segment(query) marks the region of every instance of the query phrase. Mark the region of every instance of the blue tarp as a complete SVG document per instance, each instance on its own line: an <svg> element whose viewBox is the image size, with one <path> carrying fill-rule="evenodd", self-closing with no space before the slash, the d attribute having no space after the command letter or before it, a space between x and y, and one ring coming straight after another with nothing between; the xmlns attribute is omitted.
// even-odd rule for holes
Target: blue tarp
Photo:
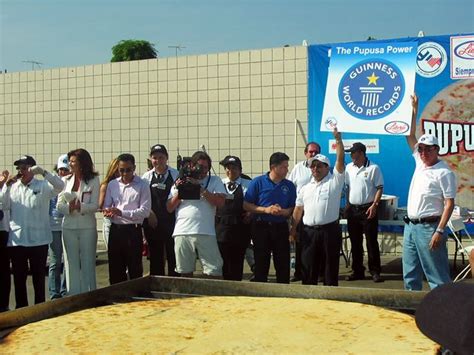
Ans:
<svg viewBox="0 0 474 355"><path fill-rule="evenodd" d="M376 42L418 42L417 71L415 86L415 90L419 97L418 131L421 123L419 119L427 105L437 100L436 96L444 89L454 83L462 81L462 85L469 82L474 86L474 76L466 80L451 80L451 37L456 35L444 35L442 36L433 36L385 40ZM369 154L369 158L381 167L385 180L384 193L399 196L399 206L406 206L409 186L414 167L414 162L404 136L398 136L345 133L342 139L379 139L379 154ZM332 133L320 131L329 63L328 51L333 44L324 44L322 45L312 45L308 47L308 137L310 141L317 141L322 145L322 154L328 154L329 146L327 142L333 138ZM448 132L439 131L434 132L445 146L445 155L450 156L457 153L449 150ZM467 123L472 131L472 123L473 117L467 117ZM473 151L466 152L461 150L456 154L474 155ZM350 162L350 157L346 156L346 162ZM442 119L438 114L434 119ZM455 121L460 117L450 117ZM430 116L422 118L430 120ZM333 155L330 160L335 161ZM474 206L465 206L473 209ZM465 141L460 144L464 146ZM472 143L472 133L470 137Z"/></svg>

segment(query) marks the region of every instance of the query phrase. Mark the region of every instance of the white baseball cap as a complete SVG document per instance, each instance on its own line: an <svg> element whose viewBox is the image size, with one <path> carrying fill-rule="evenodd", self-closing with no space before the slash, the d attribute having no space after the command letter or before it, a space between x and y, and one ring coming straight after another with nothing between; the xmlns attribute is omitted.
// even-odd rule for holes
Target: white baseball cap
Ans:
<svg viewBox="0 0 474 355"><path fill-rule="evenodd" d="M63 154L58 158L57 165L57 169L61 169L61 168L70 170L69 169L68 155L67 154Z"/></svg>
<svg viewBox="0 0 474 355"><path fill-rule="evenodd" d="M330 162L328 158L324 155L320 154L315 155L315 156L308 159L308 165L311 166L313 162L314 161L316 160L326 164L329 166L330 166Z"/></svg>
<svg viewBox="0 0 474 355"><path fill-rule="evenodd" d="M416 144L416 146L417 148L419 144L431 145L429 146L434 145L439 146L439 142L437 137L433 135L429 134L423 134L418 140Z"/></svg>

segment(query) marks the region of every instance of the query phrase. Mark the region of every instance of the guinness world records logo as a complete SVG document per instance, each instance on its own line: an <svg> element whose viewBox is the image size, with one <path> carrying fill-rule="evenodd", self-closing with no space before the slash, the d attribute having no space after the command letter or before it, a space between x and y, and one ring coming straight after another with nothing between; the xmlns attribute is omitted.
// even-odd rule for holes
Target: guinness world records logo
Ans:
<svg viewBox="0 0 474 355"><path fill-rule="evenodd" d="M393 63L384 59L369 59L357 63L351 67L345 72L340 81L338 92L339 100L341 105L348 114L357 118L367 120L375 120L380 119L392 113L400 104L404 95L405 83L401 70Z"/></svg>

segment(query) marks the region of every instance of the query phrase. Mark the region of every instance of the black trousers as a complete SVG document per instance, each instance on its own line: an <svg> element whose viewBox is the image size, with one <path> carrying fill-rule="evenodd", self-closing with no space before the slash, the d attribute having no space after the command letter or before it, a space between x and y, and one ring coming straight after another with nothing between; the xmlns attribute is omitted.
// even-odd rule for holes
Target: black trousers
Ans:
<svg viewBox="0 0 474 355"><path fill-rule="evenodd" d="M230 224L216 223L216 231L219 250L223 260L223 280L230 280L241 281L243 276L243 269L246 250L250 240L250 226L243 224Z"/></svg>
<svg viewBox="0 0 474 355"><path fill-rule="evenodd" d="M349 236L351 242L352 264L352 269L355 275L364 275L365 268L363 265L363 256L364 252L363 247L363 236L365 233L366 239L366 245L368 257L368 266L371 274L375 273L380 274L381 270L380 251L378 241L378 217L376 216L371 219L367 219L366 212L369 206L363 208L359 208L351 205L347 217L347 224Z"/></svg>
<svg viewBox="0 0 474 355"><path fill-rule="evenodd" d="M8 237L8 231L0 231L0 312L9 310L9 301L11 286L10 261L10 255L9 251L11 249L7 247Z"/></svg>
<svg viewBox="0 0 474 355"><path fill-rule="evenodd" d="M302 264L301 260L302 246L300 241L300 237L295 243L295 266L294 277L300 279L301 279L301 272ZM303 226L302 220L301 220L297 227L297 230L298 236L301 236L303 232Z"/></svg>
<svg viewBox="0 0 474 355"><path fill-rule="evenodd" d="M40 245L42 246L27 247L19 246L9 247L10 255L12 263L12 269L14 280L16 308L19 308L28 306L27 288L26 284L29 266L32 277L34 292L35 304L45 302L45 286L46 264L48 249L48 245Z"/></svg>
<svg viewBox="0 0 474 355"><path fill-rule="evenodd" d="M255 267L255 282L267 282L270 264L270 259L273 253L273 261L278 283L289 283L290 277L290 255L289 234L288 223L278 223L255 222L252 229L252 235L254 247Z"/></svg>
<svg viewBox="0 0 474 355"><path fill-rule="evenodd" d="M145 235L149 248L150 270L150 275L165 275L165 263L167 263L167 268L168 276L180 276L180 274L175 271L176 265L176 259L174 249L174 239L171 237L174 229L174 223L160 223L160 220L157 229L154 229L148 226L144 226Z"/></svg>
<svg viewBox="0 0 474 355"><path fill-rule="evenodd" d="M124 225L112 224L110 229L108 251L109 273L109 278L110 284L113 284L125 281L129 279L135 279L143 276L142 253L143 242L141 225L130 224Z"/></svg>
<svg viewBox="0 0 474 355"><path fill-rule="evenodd" d="M318 227L312 227L304 226L301 242L302 246L302 284L317 285L320 271L323 271L324 279L324 285L331 286L338 286L339 264L340 253L342 242L342 232L338 221Z"/></svg>

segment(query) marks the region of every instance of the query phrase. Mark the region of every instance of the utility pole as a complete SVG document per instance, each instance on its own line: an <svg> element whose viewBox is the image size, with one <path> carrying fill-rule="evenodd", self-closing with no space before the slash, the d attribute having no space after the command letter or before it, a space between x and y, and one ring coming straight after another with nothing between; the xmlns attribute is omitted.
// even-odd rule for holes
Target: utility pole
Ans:
<svg viewBox="0 0 474 355"><path fill-rule="evenodd" d="M26 63L30 63L32 66L32 70L35 70L35 65L40 69L43 64L43 63L37 61L31 60L26 60L21 62Z"/></svg>
<svg viewBox="0 0 474 355"><path fill-rule="evenodd" d="M177 58L178 54L178 50L180 51L185 48L187 47L180 45L175 45L173 46L168 46L168 48L174 48L175 50L175 55Z"/></svg>

